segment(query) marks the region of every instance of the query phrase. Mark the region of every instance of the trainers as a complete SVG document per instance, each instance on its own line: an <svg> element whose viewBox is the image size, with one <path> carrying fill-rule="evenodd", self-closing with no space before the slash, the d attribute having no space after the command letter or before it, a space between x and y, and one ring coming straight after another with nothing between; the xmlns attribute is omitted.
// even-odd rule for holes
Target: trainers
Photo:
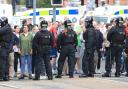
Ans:
<svg viewBox="0 0 128 89"><path fill-rule="evenodd" d="M101 71L99 70L97 70L97 74L101 74Z"/></svg>
<svg viewBox="0 0 128 89"><path fill-rule="evenodd" d="M30 73L29 75L29 79L33 79L32 75Z"/></svg>
<svg viewBox="0 0 128 89"><path fill-rule="evenodd" d="M19 79L24 79L24 76L20 76Z"/></svg>
<svg viewBox="0 0 128 89"><path fill-rule="evenodd" d="M40 76L40 79L43 80L47 79L47 76Z"/></svg>
<svg viewBox="0 0 128 89"><path fill-rule="evenodd" d="M79 78L84 78L89 77L87 75L83 74L81 74L80 76L79 74Z"/></svg>
<svg viewBox="0 0 128 89"><path fill-rule="evenodd" d="M16 74L15 72L14 77L17 77L17 73Z"/></svg>

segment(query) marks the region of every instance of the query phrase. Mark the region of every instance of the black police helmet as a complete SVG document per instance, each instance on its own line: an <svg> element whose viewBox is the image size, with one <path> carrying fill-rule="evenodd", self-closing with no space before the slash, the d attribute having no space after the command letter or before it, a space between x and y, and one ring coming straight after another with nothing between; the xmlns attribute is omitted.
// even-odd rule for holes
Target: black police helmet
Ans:
<svg viewBox="0 0 128 89"><path fill-rule="evenodd" d="M124 21L122 17L118 17L116 20L116 23L123 23Z"/></svg>
<svg viewBox="0 0 128 89"><path fill-rule="evenodd" d="M45 20L41 21L40 24L41 28L46 27L48 26L48 22Z"/></svg>
<svg viewBox="0 0 128 89"><path fill-rule="evenodd" d="M6 26L4 25L8 24L8 18L6 17L2 17L0 18L1 22L1 27Z"/></svg>
<svg viewBox="0 0 128 89"><path fill-rule="evenodd" d="M92 23L93 21L93 17L87 17L85 20L85 22L89 22Z"/></svg>
<svg viewBox="0 0 128 89"><path fill-rule="evenodd" d="M92 27L93 25L93 17L87 17L85 20L86 25L87 29L88 27Z"/></svg>
<svg viewBox="0 0 128 89"><path fill-rule="evenodd" d="M64 24L65 28L67 28L67 27L72 25L72 24L71 20L67 20L63 22L65 23Z"/></svg>

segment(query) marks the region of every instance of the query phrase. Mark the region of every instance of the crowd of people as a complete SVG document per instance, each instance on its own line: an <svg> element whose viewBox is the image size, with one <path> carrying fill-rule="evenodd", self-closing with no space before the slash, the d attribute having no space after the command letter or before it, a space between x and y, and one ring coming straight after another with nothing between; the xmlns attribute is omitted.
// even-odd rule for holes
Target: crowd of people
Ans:
<svg viewBox="0 0 128 89"><path fill-rule="evenodd" d="M22 23L22 27L16 25L12 27L8 24L8 20L5 16L0 19L0 76L0 80L7 81L14 78L14 77L18 77L18 79L23 79L28 76L28 79L39 80L41 79L41 76L46 77L46 75L48 80L52 80L55 73L55 78L62 78L63 75L69 75L69 78L74 78L74 74L79 74L79 78L88 77L94 77L94 74L96 74L96 70L100 70L102 61L105 57L105 68L106 72L101 77L111 77L112 67L116 62L116 69L115 76L120 78L122 72L126 72L126 76L128 77L128 61L127 57L128 49L128 19L124 19L120 17L112 19L110 23L107 24L95 22L91 16L85 19L79 19L79 23L75 24L70 21L67 17L64 22L58 21L53 23L49 21L42 19L39 25L32 25L30 19L25 19ZM20 69L20 75L19 73L18 66Z"/></svg>

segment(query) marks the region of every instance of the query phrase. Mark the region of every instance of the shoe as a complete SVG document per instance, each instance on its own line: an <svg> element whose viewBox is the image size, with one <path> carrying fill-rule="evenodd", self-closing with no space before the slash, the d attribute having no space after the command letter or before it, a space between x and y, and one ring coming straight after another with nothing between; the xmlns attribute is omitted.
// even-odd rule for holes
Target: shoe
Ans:
<svg viewBox="0 0 128 89"><path fill-rule="evenodd" d="M40 79L43 80L47 79L47 76L40 76Z"/></svg>
<svg viewBox="0 0 128 89"><path fill-rule="evenodd" d="M99 70L97 70L97 74L101 74L101 71Z"/></svg>
<svg viewBox="0 0 128 89"><path fill-rule="evenodd" d="M94 77L94 74L88 74L88 77Z"/></svg>
<svg viewBox="0 0 128 89"><path fill-rule="evenodd" d="M29 79L33 79L32 75L30 73L29 75Z"/></svg>
<svg viewBox="0 0 128 89"><path fill-rule="evenodd" d="M101 76L104 77L111 77L111 74L109 73L105 73Z"/></svg>
<svg viewBox="0 0 128 89"><path fill-rule="evenodd" d="M13 77L9 77L9 80L13 80Z"/></svg>
<svg viewBox="0 0 128 89"><path fill-rule="evenodd" d="M54 77L56 78L62 78L62 76L61 75L57 75L57 76Z"/></svg>
<svg viewBox="0 0 128 89"><path fill-rule="evenodd" d="M40 80L40 78L38 77L36 77L32 80Z"/></svg>
<svg viewBox="0 0 128 89"><path fill-rule="evenodd" d="M80 76L79 74L79 78L84 78L89 77L87 75L83 74L81 74Z"/></svg>
<svg viewBox="0 0 128 89"><path fill-rule="evenodd" d="M3 80L4 81L9 81L9 78L8 77L4 77Z"/></svg>
<svg viewBox="0 0 128 89"><path fill-rule="evenodd" d="M24 76L20 76L19 79L24 79Z"/></svg>
<svg viewBox="0 0 128 89"><path fill-rule="evenodd" d="M17 77L17 73L15 73L14 77Z"/></svg>
<svg viewBox="0 0 128 89"><path fill-rule="evenodd" d="M120 73L115 73L115 77L120 77Z"/></svg>
<svg viewBox="0 0 128 89"><path fill-rule="evenodd" d="M53 80L53 77L52 76L48 76L48 80Z"/></svg>
<svg viewBox="0 0 128 89"><path fill-rule="evenodd" d="M25 74L22 76L27 77L29 76Z"/></svg>
<svg viewBox="0 0 128 89"><path fill-rule="evenodd" d="M74 76L69 76L69 78L74 78Z"/></svg>
<svg viewBox="0 0 128 89"><path fill-rule="evenodd" d="M128 77L128 73L126 73L125 76Z"/></svg>

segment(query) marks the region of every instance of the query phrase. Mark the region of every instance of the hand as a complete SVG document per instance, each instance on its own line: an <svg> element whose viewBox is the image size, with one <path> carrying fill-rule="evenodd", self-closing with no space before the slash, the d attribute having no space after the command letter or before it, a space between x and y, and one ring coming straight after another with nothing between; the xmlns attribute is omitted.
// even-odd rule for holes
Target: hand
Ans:
<svg viewBox="0 0 128 89"><path fill-rule="evenodd" d="M14 45L13 48L14 49L18 46Z"/></svg>
<svg viewBox="0 0 128 89"><path fill-rule="evenodd" d="M18 51L19 54L21 54L20 48Z"/></svg>
<svg viewBox="0 0 128 89"><path fill-rule="evenodd" d="M31 49L30 54L32 54L33 53Z"/></svg>

